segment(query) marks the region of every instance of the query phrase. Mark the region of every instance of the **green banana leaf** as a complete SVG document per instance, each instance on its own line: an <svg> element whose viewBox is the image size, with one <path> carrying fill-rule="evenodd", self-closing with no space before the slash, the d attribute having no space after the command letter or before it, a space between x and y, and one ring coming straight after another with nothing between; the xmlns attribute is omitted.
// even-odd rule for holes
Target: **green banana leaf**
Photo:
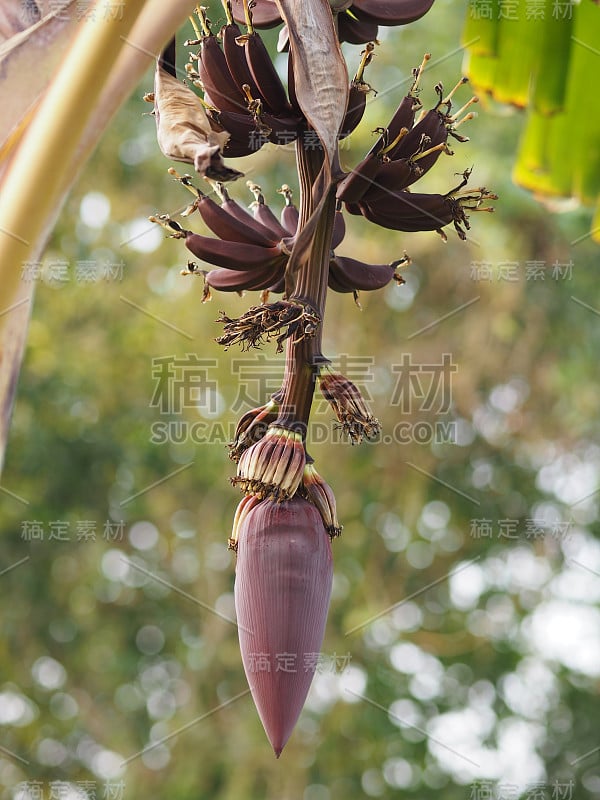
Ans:
<svg viewBox="0 0 600 800"><path fill-rule="evenodd" d="M592 234L600 243L600 107L594 101L600 67L600 7L591 0L582 0L578 3L559 0L470 0L463 36L466 53L465 71L477 91L491 95L497 101L526 109L527 119L513 174L515 182L540 196L574 198L584 205L597 205Z"/></svg>

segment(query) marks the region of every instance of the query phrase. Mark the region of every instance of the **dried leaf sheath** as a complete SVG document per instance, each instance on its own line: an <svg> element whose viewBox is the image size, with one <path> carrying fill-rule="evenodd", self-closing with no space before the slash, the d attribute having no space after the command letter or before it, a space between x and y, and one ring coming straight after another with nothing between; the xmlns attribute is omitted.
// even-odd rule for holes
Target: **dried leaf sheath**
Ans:
<svg viewBox="0 0 600 800"><path fill-rule="evenodd" d="M332 583L333 567L330 541L319 513L313 505L298 497L282 503L266 500L259 503L245 516L239 532L235 587L235 600L240 644L246 676L264 728L277 756L281 753L298 719L310 687L324 634Z"/></svg>
<svg viewBox="0 0 600 800"><path fill-rule="evenodd" d="M288 28L293 65L295 90L299 105L307 120L317 133L327 155L328 163L332 166L337 154L338 135L345 117L349 90L347 68L341 51L328 0L312 0L306 3L295 0L277 0L281 15Z"/></svg>
<svg viewBox="0 0 600 800"><path fill-rule="evenodd" d="M157 129L157 139L160 149L167 158L192 164L200 175L223 181L234 179L240 175L238 171L227 168L223 162L221 152L230 137L226 131L217 132L213 130L205 111L198 98L192 91L157 63L155 75L154 100Z"/></svg>

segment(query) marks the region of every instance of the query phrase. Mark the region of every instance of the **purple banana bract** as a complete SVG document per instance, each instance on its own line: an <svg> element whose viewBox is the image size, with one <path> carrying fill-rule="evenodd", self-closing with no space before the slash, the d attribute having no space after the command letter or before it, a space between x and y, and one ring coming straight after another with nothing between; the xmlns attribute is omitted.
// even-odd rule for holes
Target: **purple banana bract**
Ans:
<svg viewBox="0 0 600 800"><path fill-rule="evenodd" d="M245 671L256 707L275 754L279 756L289 738L301 712L312 681L324 634L332 585L333 567L331 545L319 511L308 501L297 496L281 503L266 499L253 506L241 522L237 546L235 598L240 646Z"/></svg>

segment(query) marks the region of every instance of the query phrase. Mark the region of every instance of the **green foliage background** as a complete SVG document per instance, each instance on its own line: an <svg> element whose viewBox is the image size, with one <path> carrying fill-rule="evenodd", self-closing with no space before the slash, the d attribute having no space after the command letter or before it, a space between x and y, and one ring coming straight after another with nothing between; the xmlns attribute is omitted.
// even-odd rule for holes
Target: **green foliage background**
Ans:
<svg viewBox="0 0 600 800"><path fill-rule="evenodd" d="M587 236L591 216L585 209L555 217L509 181L523 119L482 101L479 118L464 128L471 138L418 185L446 192L473 163L472 184L493 187L500 195L495 216L473 214L470 240L388 232L351 216L341 252L379 263L410 253L407 286L361 296L362 312L347 295L329 298L325 354L371 359L369 390L385 441L354 448L342 441L321 401L314 417L329 440L309 445L319 470L335 490L344 533L334 544L335 583L323 654L339 656L337 669L320 670L298 726L279 762L274 759L249 696L209 713L247 688L233 624L234 559L225 547L238 494L228 483L234 469L222 442L153 444L150 426L165 418L150 404L155 388L152 359L191 354L217 360L219 414L209 420L230 431L240 380L231 367L239 352L222 353L214 342L217 310L235 315L259 298L219 296L202 306L200 281L179 274L187 259L180 242L165 240L151 252L135 250L133 220L183 208L189 197L167 174L141 94L151 89L151 74L123 109L77 184L43 261L67 261L69 280L57 286L40 279L2 486L0 590L3 635L0 641L0 797L25 799L37 780L46 798L63 782L64 797L105 796L122 780L122 797L324 800L360 797L483 798L495 782L497 796L530 797L600 797L597 682L600 675L598 501L597 349L600 344L600 296L594 272L598 252ZM421 96L426 107L435 103L434 82L450 88L461 74L463 5L439 0L425 18L407 29L385 32L367 78L380 93L369 101L367 117L342 154L343 165L354 166L372 142L372 129L388 121L424 51L433 53ZM393 404L396 365L409 353L414 364L438 364L447 352L456 364L450 412L442 418L457 422L458 444L388 442L398 422L436 424L436 417ZM281 182L296 188L293 150L267 148L239 165L279 210ZM75 268L78 261L124 262L123 280L76 281ZM93 191L110 199L110 218L98 229L84 223L80 209ZM105 521L124 522L122 541L104 537ZM69 541L50 539L51 522L67 523ZM96 538L76 535L83 520L96 524ZM45 539L26 541L32 521L40 522ZM191 424L204 418L189 408L174 420ZM352 73L361 48L345 47ZM273 391L273 350L267 350L269 390ZM231 189L236 199L249 202L243 182Z"/></svg>

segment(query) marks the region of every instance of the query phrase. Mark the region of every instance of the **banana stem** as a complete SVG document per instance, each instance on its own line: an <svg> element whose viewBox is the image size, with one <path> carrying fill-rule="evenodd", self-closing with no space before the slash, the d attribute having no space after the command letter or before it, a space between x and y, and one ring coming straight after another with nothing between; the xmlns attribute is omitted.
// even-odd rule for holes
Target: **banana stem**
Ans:
<svg viewBox="0 0 600 800"><path fill-rule="evenodd" d="M233 25L234 23L233 17L232 13L231 0L222 0L222 4L225 11L228 26L229 25Z"/></svg>
<svg viewBox="0 0 600 800"><path fill-rule="evenodd" d="M283 397L277 423L283 427L294 428L301 431L305 439L314 392L316 377L324 360L321 353L322 325L325 309L331 247L336 205L335 193L332 189L325 203L321 217L317 225L310 257L301 265L297 275L296 288L292 300L310 304L318 313L320 321L314 336L297 341L292 337L287 341ZM314 200L312 190L324 160L323 151L316 149L304 149L301 142L297 142L296 150L298 170L300 181L300 208L299 231L314 211Z"/></svg>
<svg viewBox="0 0 600 800"><path fill-rule="evenodd" d="M417 96L419 88L420 79L423 73L427 63L431 58L431 53L426 53L423 57L422 61L420 65L417 69L413 70L413 82L409 91L409 96Z"/></svg>
<svg viewBox="0 0 600 800"><path fill-rule="evenodd" d="M373 42L370 42L366 44L365 50L361 54L361 60L357 71L354 77L354 82L358 83L362 82L365 68L370 62L372 58L373 53L375 46Z"/></svg>
<svg viewBox="0 0 600 800"><path fill-rule="evenodd" d="M389 143L376 154L380 157L385 155L396 147L400 142L409 132L408 128L402 127L396 138L390 143Z"/></svg>
<svg viewBox="0 0 600 800"><path fill-rule="evenodd" d="M243 0L243 4L245 20L246 25L248 34L252 35L254 32L253 22L248 0Z"/></svg>
<svg viewBox="0 0 600 800"><path fill-rule="evenodd" d="M208 37L212 35L208 22L208 19L206 15L206 7L198 5L195 10L198 19L202 30L202 35L198 36L199 40L204 37ZM197 31L196 25L194 27L195 31Z"/></svg>

